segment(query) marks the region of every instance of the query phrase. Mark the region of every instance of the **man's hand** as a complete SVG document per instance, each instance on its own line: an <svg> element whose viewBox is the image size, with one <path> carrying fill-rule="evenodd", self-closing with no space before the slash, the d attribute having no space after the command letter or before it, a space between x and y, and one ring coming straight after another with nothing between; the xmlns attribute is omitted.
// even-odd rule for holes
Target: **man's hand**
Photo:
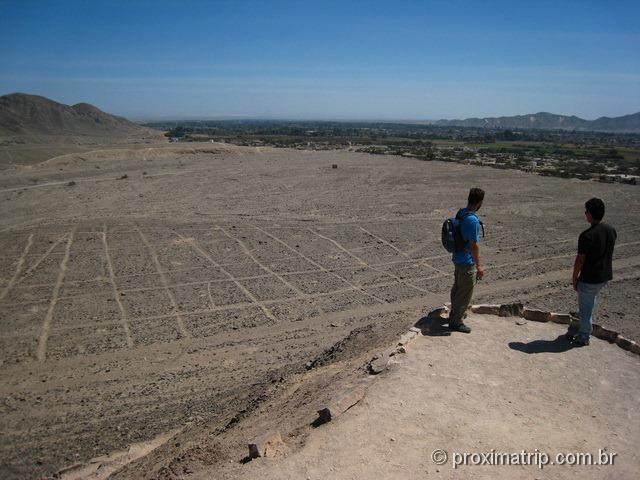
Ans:
<svg viewBox="0 0 640 480"><path fill-rule="evenodd" d="M472 240L468 243L470 243L470 252L476 266L477 274L476 280L479 280L483 278L484 274L484 269L480 266L480 262L479 247L477 242Z"/></svg>
<svg viewBox="0 0 640 480"><path fill-rule="evenodd" d="M575 258L572 279L572 283L573 287L577 292L577 287L578 279L586 258L586 255L582 254L578 254Z"/></svg>

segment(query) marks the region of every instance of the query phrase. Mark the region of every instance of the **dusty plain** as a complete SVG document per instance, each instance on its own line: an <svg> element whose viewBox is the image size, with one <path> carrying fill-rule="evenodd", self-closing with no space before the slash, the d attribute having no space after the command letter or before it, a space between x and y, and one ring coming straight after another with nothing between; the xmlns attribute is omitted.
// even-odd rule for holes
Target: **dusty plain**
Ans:
<svg viewBox="0 0 640 480"><path fill-rule="evenodd" d="M0 431L0 475L4 478L35 478L173 431L197 428L211 436L229 429L277 393L278 385L324 361L335 344L347 359L389 342L433 307L447 301L451 280L451 264L439 241L441 222L463 204L470 186L482 186L488 193L481 213L487 232L482 251L488 274L477 289L476 301L523 301L526 305L565 312L576 310L569 282L577 236L586 226L582 205L591 195L603 198L608 207L606 219L618 229L614 281L603 291L596 320L640 341L637 307L640 255L640 192L637 186L538 177L524 172L338 151L319 152L204 144L178 144L131 149L123 148L64 155L38 164L5 166L0 173L0 318ZM159 461L134 472L176 478L182 476ZM179 441L158 454L169 460L182 454ZM328 386L319 382L317 395Z"/></svg>

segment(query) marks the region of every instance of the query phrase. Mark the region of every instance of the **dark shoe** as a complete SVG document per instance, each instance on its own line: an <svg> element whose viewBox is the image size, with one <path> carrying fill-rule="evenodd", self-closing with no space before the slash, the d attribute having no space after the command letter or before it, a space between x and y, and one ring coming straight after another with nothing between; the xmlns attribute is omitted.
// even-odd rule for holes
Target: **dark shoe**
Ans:
<svg viewBox="0 0 640 480"><path fill-rule="evenodd" d="M585 340L582 340L576 337L574 337L571 342L573 347L581 347L588 346L589 344L589 339Z"/></svg>
<svg viewBox="0 0 640 480"><path fill-rule="evenodd" d="M453 325L449 325L449 329L453 331L456 331L464 333L470 333L471 331L470 327L469 327L463 323L459 323L461 324Z"/></svg>

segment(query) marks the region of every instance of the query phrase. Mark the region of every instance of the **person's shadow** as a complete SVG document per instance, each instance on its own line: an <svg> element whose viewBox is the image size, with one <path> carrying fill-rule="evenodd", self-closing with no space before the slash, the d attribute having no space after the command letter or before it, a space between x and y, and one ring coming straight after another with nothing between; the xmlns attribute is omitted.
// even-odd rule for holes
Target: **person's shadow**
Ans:
<svg viewBox="0 0 640 480"><path fill-rule="evenodd" d="M444 325L448 325L448 319L437 316L428 316L428 315L419 319L414 325L417 329L418 327L421 331L422 335L429 336L447 336L451 335L451 331Z"/></svg>
<svg viewBox="0 0 640 480"><path fill-rule="evenodd" d="M527 343L519 342L511 342L508 344L509 348L529 354L542 353L561 353L572 349L572 344L564 334L553 340L535 340Z"/></svg>
<svg viewBox="0 0 640 480"><path fill-rule="evenodd" d="M519 342L511 342L508 344L509 348L529 354L542 353L560 353L565 352L573 348L571 343L564 334L553 340L535 340L527 343ZM421 330L422 335L429 336L451 336L451 331L448 327L448 319L437 315L431 316L427 315L419 319L414 325Z"/></svg>

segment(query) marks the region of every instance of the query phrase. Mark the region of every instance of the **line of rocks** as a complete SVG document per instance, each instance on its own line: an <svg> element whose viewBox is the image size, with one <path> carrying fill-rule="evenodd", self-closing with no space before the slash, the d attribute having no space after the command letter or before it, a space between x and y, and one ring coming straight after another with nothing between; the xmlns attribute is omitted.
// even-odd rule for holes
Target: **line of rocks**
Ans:
<svg viewBox="0 0 640 480"><path fill-rule="evenodd" d="M550 322L578 327L579 325L579 319L569 314L544 311L525 307L521 304L518 303L514 304L491 304L473 305L469 308L473 313L491 315L495 315L503 317L510 316L517 316L528 320L540 322ZM592 335L600 339L616 344L621 348L632 353L640 355L640 344L623 336L618 332L606 328L594 322Z"/></svg>

